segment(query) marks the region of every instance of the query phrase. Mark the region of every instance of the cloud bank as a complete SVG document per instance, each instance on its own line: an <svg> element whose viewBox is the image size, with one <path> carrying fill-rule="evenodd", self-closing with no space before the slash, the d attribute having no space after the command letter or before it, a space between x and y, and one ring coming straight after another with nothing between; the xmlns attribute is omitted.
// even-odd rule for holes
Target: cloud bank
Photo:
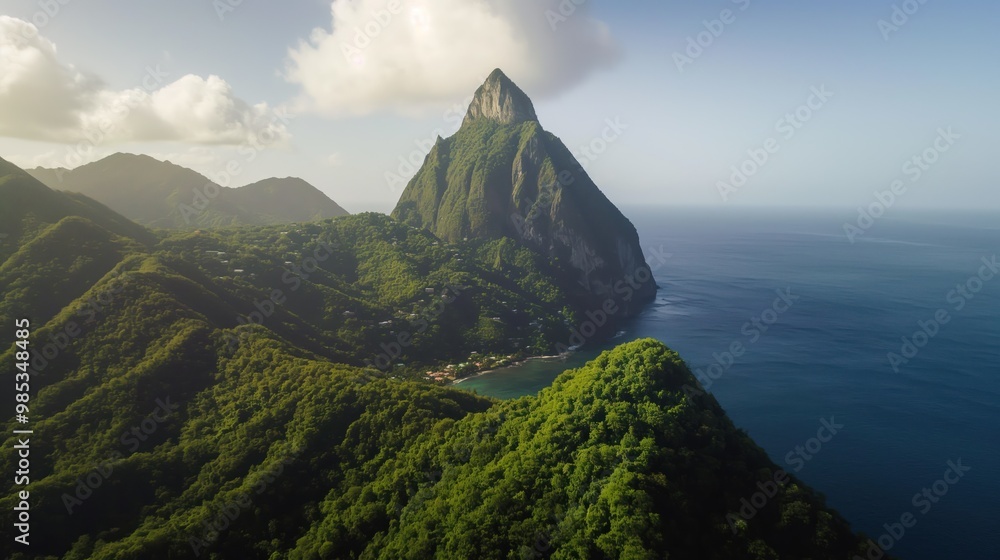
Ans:
<svg viewBox="0 0 1000 560"><path fill-rule="evenodd" d="M607 26L589 16L588 0L333 0L332 5L332 30L315 29L308 39L289 51L285 79L302 87L301 108L335 116L364 114L383 109L408 111L467 97L497 66L534 95L548 95L570 87L595 70L615 63L617 51Z"/></svg>
<svg viewBox="0 0 1000 560"><path fill-rule="evenodd" d="M284 124L265 103L251 105L235 96L230 85L218 76L201 77L189 74L167 84L168 75L157 68L149 68L139 88L117 91L108 89L100 79L85 74L59 60L56 45L41 35L32 23L7 16L0 16L0 136L65 143L90 142L96 145L143 141L174 141L203 144L274 144L289 137Z"/></svg>

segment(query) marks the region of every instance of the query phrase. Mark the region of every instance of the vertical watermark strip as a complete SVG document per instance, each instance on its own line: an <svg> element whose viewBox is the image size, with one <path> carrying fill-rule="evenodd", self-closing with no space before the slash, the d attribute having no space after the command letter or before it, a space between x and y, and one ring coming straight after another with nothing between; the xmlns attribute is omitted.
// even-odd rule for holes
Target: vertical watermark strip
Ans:
<svg viewBox="0 0 1000 560"><path fill-rule="evenodd" d="M23 546L30 546L30 492L28 488L30 481L30 440L33 430L29 429L29 409L31 377L29 371L29 362L30 354L28 350L31 343L30 319L24 318L15 320L15 387L14 400L15 418L21 429L12 430L16 444L12 447L16 457L14 479L15 488L20 488L17 492L16 504L13 509L15 517L15 532L14 541Z"/></svg>

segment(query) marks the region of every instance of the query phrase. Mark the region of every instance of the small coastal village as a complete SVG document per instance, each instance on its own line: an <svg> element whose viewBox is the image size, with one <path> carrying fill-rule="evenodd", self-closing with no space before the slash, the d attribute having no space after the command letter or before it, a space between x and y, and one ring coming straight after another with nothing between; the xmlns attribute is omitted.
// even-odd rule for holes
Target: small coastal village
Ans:
<svg viewBox="0 0 1000 560"><path fill-rule="evenodd" d="M517 354L503 355L481 355L477 352L472 352L467 362L456 364L449 364L439 371L427 371L424 377L429 380L441 383L457 383L474 376L505 367L516 365L525 360L523 356Z"/></svg>

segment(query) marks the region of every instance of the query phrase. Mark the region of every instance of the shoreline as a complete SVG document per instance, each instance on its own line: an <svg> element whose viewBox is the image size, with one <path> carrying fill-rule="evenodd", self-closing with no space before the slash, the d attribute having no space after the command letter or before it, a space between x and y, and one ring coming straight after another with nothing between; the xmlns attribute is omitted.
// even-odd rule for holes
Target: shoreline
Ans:
<svg viewBox="0 0 1000 560"><path fill-rule="evenodd" d="M523 365L532 360L545 360L566 359L571 356L580 349L574 346L570 351L555 355L531 356L511 363L505 366L497 367L477 372L464 378L449 381L445 386L453 386L458 385L467 380L476 378L486 374L498 371L504 369ZM618 330L616 334L603 341L602 345L623 337L629 331L623 330Z"/></svg>
<svg viewBox="0 0 1000 560"><path fill-rule="evenodd" d="M532 356L498 368L494 368L477 372L469 376L454 380L445 385L450 386L458 385L465 381L479 377L488 373L495 372L503 369L521 366L532 360L552 360L564 358L569 355L565 354L556 354L558 355L536 356Z"/></svg>

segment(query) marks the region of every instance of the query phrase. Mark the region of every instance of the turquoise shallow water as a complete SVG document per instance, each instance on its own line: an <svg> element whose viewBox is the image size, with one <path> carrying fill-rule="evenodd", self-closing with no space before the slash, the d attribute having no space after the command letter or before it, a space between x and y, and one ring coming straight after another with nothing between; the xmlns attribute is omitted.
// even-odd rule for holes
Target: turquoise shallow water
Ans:
<svg viewBox="0 0 1000 560"><path fill-rule="evenodd" d="M679 352L693 370L712 380L709 388L737 425L748 431L779 465L786 466L819 491L859 529L876 538L908 512L917 522L900 537L884 537L892 553L908 560L1000 557L1000 444L1000 277L983 280L992 271L984 265L1000 252L1000 215L886 215L852 245L842 229L852 213L743 211L718 213L690 209L626 210L638 229L647 254L661 247L672 256L654 273L661 290L655 303L626 327L626 334L612 344L643 337L658 338ZM577 353L566 360L533 361L468 380L458 386L505 399L538 392L565 369L582 365L602 348ZM845 427L806 460L794 453L830 418ZM957 460L971 469L953 484L937 483ZM774 311L777 289L796 297L785 311ZM731 362L725 354L735 342L746 350ZM893 363L889 352L904 358L917 351L906 363ZM913 499L927 487L931 495Z"/></svg>

